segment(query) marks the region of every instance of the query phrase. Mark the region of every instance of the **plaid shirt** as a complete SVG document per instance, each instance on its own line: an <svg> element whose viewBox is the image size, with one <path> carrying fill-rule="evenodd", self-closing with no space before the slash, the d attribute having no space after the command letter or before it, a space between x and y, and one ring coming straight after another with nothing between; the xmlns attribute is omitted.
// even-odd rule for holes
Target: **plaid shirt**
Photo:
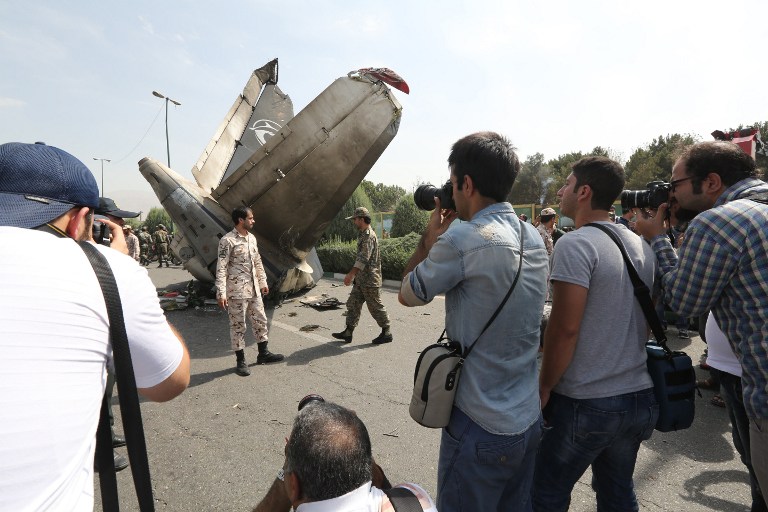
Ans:
<svg viewBox="0 0 768 512"><path fill-rule="evenodd" d="M744 179L729 187L718 199L714 207L697 215L688 228L678 257L666 236L660 235L654 238L651 244L658 258L666 299L671 309L683 317L699 316L711 309L720 328L726 335L741 363L744 402L749 417L768 420L768 205L741 198L768 192L768 184L756 179Z"/></svg>

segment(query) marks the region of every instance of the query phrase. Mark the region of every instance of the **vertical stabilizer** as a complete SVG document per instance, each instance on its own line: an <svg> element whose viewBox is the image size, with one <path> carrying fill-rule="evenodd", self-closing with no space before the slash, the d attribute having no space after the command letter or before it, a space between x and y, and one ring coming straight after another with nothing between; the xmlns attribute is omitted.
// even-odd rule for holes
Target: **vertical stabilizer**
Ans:
<svg viewBox="0 0 768 512"><path fill-rule="evenodd" d="M277 80L277 58L262 67L254 71L248 81L241 95L237 98L192 170L197 183L204 191L209 192L220 184L247 126L265 84L270 83L274 84Z"/></svg>
<svg viewBox="0 0 768 512"><path fill-rule="evenodd" d="M265 144L267 140L279 132L284 125L293 118L293 105L290 97L282 92L276 84L269 83L264 86L262 93L257 102L243 134L236 146L235 152L221 180L224 181L259 149Z"/></svg>

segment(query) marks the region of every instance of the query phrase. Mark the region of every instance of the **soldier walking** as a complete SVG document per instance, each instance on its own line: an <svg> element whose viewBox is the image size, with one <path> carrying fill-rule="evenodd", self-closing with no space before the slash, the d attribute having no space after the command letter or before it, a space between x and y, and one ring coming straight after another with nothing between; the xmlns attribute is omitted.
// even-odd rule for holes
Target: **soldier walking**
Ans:
<svg viewBox="0 0 768 512"><path fill-rule="evenodd" d="M147 266L149 265L149 253L152 241L152 235L148 231L147 226L142 226L139 234L138 235L140 251L140 264Z"/></svg>
<svg viewBox="0 0 768 512"><path fill-rule="evenodd" d="M254 224L254 217L251 208L239 207L232 211L232 219L236 227L221 238L219 243L216 276L217 299L220 306L228 311L230 324L231 345L236 357L236 372L242 376L250 375L244 352L245 344L246 317L250 317L253 333L256 339L258 349L257 364L265 364L283 361L284 355L274 354L267 349L268 341L267 319L264 309L262 296L269 293L266 277L255 236L249 232Z"/></svg>
<svg viewBox="0 0 768 512"><path fill-rule="evenodd" d="M371 219L369 211L364 207L357 207L354 212L353 216L349 217L359 231L356 262L353 267L345 277L344 283L347 287L354 282L353 287L347 302L347 308L346 327L344 331L332 334L334 338L339 339L347 343L352 341L353 331L358 324L363 303L366 303L373 318L382 329L381 334L371 341L374 345L392 342L393 337L390 331L390 323L387 312L380 298L380 289L382 285L381 264L380 254L376 232L370 227Z"/></svg>
<svg viewBox="0 0 768 512"><path fill-rule="evenodd" d="M166 267L169 267L168 248L169 238L165 227L163 224L159 224L154 234L155 249L157 254L159 263L158 268L161 268L164 261L165 261Z"/></svg>

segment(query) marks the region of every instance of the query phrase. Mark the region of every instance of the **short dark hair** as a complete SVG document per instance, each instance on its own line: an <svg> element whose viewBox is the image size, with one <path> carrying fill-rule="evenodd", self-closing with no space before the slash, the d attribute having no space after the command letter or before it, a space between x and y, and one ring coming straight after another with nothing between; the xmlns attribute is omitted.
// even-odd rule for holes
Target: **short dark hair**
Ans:
<svg viewBox="0 0 768 512"><path fill-rule="evenodd" d="M577 181L574 187L574 194L579 186L589 185L592 191L591 207L595 210L603 210L608 211L623 190L625 182L624 170L618 162L602 156L587 156L574 163L572 167L572 172Z"/></svg>
<svg viewBox="0 0 768 512"><path fill-rule="evenodd" d="M362 216L364 217L359 217L362 218L365 222L365 223L370 225L372 220L371 217L367 216Z"/></svg>
<svg viewBox="0 0 768 512"><path fill-rule="evenodd" d="M693 190L696 194L701 192L701 182L709 173L714 173L720 176L721 180L727 187L747 178L755 178L759 175L755 160L734 143L726 141L708 141L688 146L681 154L680 159L685 165L685 169L688 176L693 176Z"/></svg>
<svg viewBox="0 0 768 512"><path fill-rule="evenodd" d="M508 139L494 132L479 132L464 137L456 142L452 147L448 160L451 171L456 177L459 189L463 188L464 176L469 175L481 195L501 202L506 200L520 170L520 163L514 148Z"/></svg>
<svg viewBox="0 0 768 512"><path fill-rule="evenodd" d="M330 402L313 402L304 407L296 417L286 448L286 470L295 473L300 481L303 497L309 501L320 501L336 498L358 488L372 479L372 455L370 439L366 428L362 421L350 410Z"/></svg>
<svg viewBox="0 0 768 512"><path fill-rule="evenodd" d="M249 213L252 212L251 208L243 206L239 206L232 210L231 217L235 225L239 225L239 220L247 218Z"/></svg>

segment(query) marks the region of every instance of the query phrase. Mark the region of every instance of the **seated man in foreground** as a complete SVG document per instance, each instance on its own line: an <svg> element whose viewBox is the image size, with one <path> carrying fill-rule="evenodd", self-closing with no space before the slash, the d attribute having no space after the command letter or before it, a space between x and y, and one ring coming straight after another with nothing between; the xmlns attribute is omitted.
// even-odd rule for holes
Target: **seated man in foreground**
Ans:
<svg viewBox="0 0 768 512"><path fill-rule="evenodd" d="M389 487L381 469L373 460L369 435L363 422L350 410L329 402L313 401L301 410L294 421L293 427L285 448L286 458L284 465L266 496L255 508L253 512L287 512L291 507L298 512L327 511L343 512L364 511L390 511L394 509L389 496L382 489ZM386 492L398 494L413 494L407 498L416 501L425 512L438 512L428 493L416 484L402 484Z"/></svg>

